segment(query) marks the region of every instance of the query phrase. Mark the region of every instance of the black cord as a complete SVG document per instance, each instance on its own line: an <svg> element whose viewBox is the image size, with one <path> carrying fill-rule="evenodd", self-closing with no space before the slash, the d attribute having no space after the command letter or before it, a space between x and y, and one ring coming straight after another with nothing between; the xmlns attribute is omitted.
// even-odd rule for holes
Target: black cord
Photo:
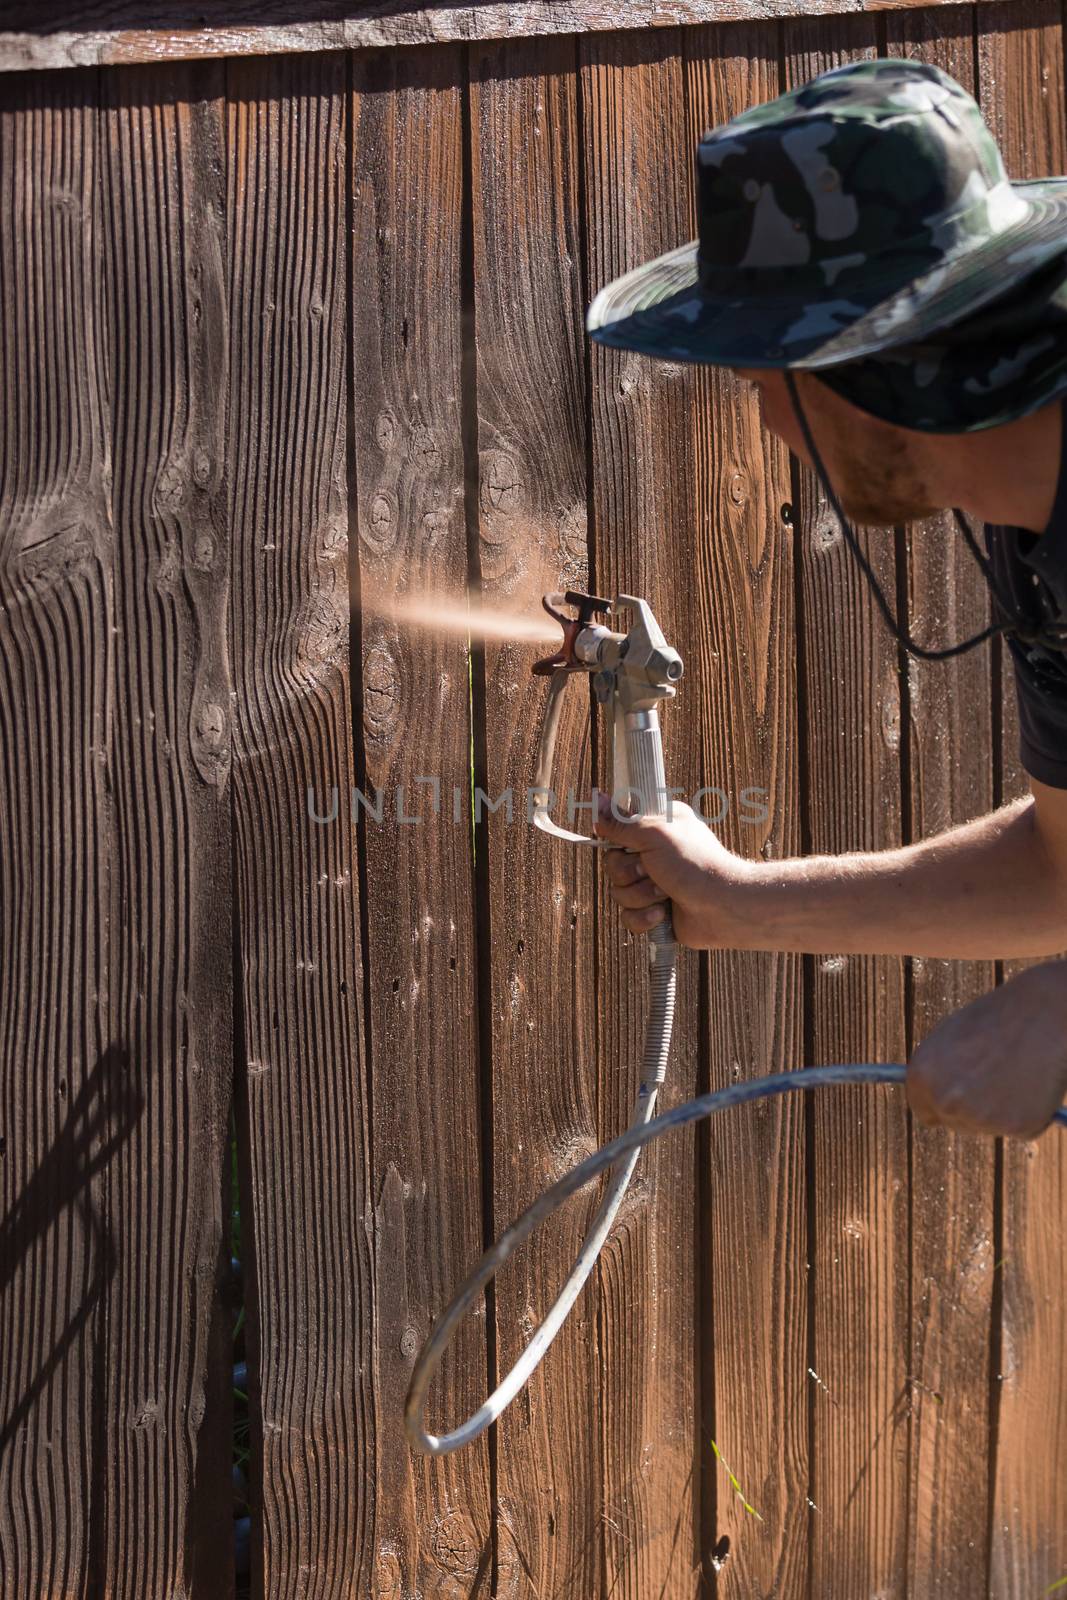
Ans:
<svg viewBox="0 0 1067 1600"><path fill-rule="evenodd" d="M821 487L837 517L843 535L862 571L877 604L893 636L906 652L923 660L943 660L957 656L977 646L996 634L1013 634L1023 643L1044 645L1049 648L1063 650L1067 647L1067 630L1050 632L1032 626L1014 612L1010 604L1006 604L997 584L991 566L959 511L954 509L955 520L989 587L995 606L1004 618L972 637L946 648L934 649L918 644L903 628L895 616L868 561L849 524L815 444L807 418L800 401L793 371L784 368L785 380L804 441Z"/></svg>

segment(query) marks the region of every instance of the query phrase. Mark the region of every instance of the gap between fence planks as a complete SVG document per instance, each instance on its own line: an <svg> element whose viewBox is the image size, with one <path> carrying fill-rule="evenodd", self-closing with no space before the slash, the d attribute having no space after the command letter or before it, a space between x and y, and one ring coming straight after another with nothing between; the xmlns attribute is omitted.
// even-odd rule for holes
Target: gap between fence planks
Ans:
<svg viewBox="0 0 1067 1600"><path fill-rule="evenodd" d="M911 1303L907 1395L909 1423L908 1594L951 1597L988 1592L988 1541L976 1535L988 1518L991 1433L989 1376L995 1264L995 1148L992 1141L976 1141L938 1129L911 1129ZM903 823L906 837L921 840L994 808L995 734L992 710L992 648L989 644L943 663L908 659L902 690ZM906 530L906 603L900 607L903 622L919 641L945 645L980 632L990 621L986 582L948 513ZM904 13L885 18L887 52L936 64L975 92L975 12L968 6L949 13ZM993 964L916 958L909 965L909 1048L945 1018L993 984Z"/></svg>
<svg viewBox="0 0 1067 1600"><path fill-rule="evenodd" d="M351 209L351 481L356 503L350 555L362 765L362 789L382 802L382 822L366 810L359 834L365 889L376 1320L377 1510L372 1597L421 1593L445 1600L481 1600L489 1594L494 1559L489 1440L443 1459L415 1456L399 1423L415 1357L431 1326L479 1255L483 1244L482 1099L477 997L478 959L469 795L472 712L466 637L412 627L389 616L395 602L427 594L462 607L467 595L468 559L464 506L463 375L463 61L460 46L353 58ZM429 1421L445 1433L471 1415L486 1394L486 1318L482 1307L462 1327L430 1395Z"/></svg>
<svg viewBox="0 0 1067 1600"><path fill-rule="evenodd" d="M908 1332L907 1121L902 1098L896 1091L847 1089L813 1098L811 1163L814 1319L811 1365L827 1388L814 1397L811 1547L813 1595L843 1592L903 1600L905 1580L906 1428L905 1356ZM805 695L807 849L815 853L885 849L899 844L901 835L900 698L897 651L811 474L797 466L797 531ZM902 1060L905 1055L905 1000L902 962L895 958L807 957L812 1062ZM875 18L793 19L783 25L786 87L849 60L874 57L880 44ZM858 533L884 590L896 592L892 533L879 529Z"/></svg>
<svg viewBox="0 0 1067 1600"><path fill-rule="evenodd" d="M253 1427L253 1593L261 1600L371 1593L377 1452L373 1207L369 1168L370 1122L363 1029L358 858L348 802L355 769L350 711L345 448L345 116L347 77L343 56L230 64L228 222L232 349L230 417L233 558L232 645L235 699L234 838L240 961L234 974L243 1014L244 1059L237 1094L245 1171L241 1213L253 1271L246 1286ZM339 790L335 820L318 824L309 816L308 790L327 817L331 787Z"/></svg>
<svg viewBox="0 0 1067 1600"><path fill-rule="evenodd" d="M600 1361L604 1406L600 1457L605 1501L605 1592L621 1600L689 1593L699 1580L694 1542L699 1523L695 1294L697 1219L693 1136L688 1132L645 1151L601 1260ZM693 420L695 369L590 346L592 567L597 588L648 597L669 640L694 664L698 659L699 604L694 585ZM586 36L580 41L587 220L588 298L605 282L692 235L694 220L680 33ZM627 1123L637 1092L648 991L646 940L626 935L597 875L599 1137L606 1141ZM700 673L683 679L662 714L667 781L689 795L699 786ZM665 1107L696 1092L698 1038L698 957L681 950L672 1054L660 1102ZM604 746L598 753L598 782L607 784Z"/></svg>
<svg viewBox="0 0 1067 1600"><path fill-rule="evenodd" d="M27 0L7 6L4 31L0 31L0 71L145 62L201 56L230 56L381 47L554 34L568 34L726 22L772 21L791 15L822 15L918 8L931 0L522 0L518 3L420 6L383 4L352 9L340 0L323 0L308 19L307 4L275 0L263 7L239 0L208 13L189 3L124 4L119 0L97 0L96 5L50 9L44 26L39 6Z"/></svg>
<svg viewBox="0 0 1067 1600"><path fill-rule="evenodd" d="M754 1594L806 1594L808 1521L808 1300L804 1098L786 1095L757 1116L712 1118L702 1159L708 1168L699 1235L710 1278L701 1310L706 1388L697 1443L704 1493L701 1571L711 1591L713 1551L725 1537L730 1547L714 1591L721 1600L746 1600ZM729 803L717 831L729 847L750 858L794 856L802 850L798 756L802 731L798 687L789 453L762 426L755 391L723 369L705 369L694 400L697 633L698 659L689 663L681 694L701 693L702 783L719 788L705 807L709 816ZM708 956L706 1089L724 1088L739 1077L788 1070L804 1064L801 958L790 954L722 951ZM779 30L740 25L684 33L689 148L710 127L779 92ZM765 823L753 824L741 797L748 790L762 791L770 811ZM754 1509L749 1512L712 1450L712 1439Z"/></svg>
<svg viewBox="0 0 1067 1600"><path fill-rule="evenodd" d="M579 110L573 39L477 46L470 53L474 395L478 476L471 508L478 583L487 605L539 615L544 591L588 586L585 359L582 318ZM489 796L513 793L514 814L495 813L484 827L489 914L486 973L490 1019L493 1164L489 1229L495 1236L550 1182L596 1146L595 1020L598 1004L593 955L592 884L599 865L592 850L552 840L525 821L525 795L534 775L547 680L530 676L532 662L555 646L488 641L475 651L485 715L481 770ZM594 1276L530 1384L497 1425L498 1592L502 1600L530 1595L602 1593L601 1492L596 1449L600 1409L596 1355L597 1290ZM559 1291L592 1217L592 1189L538 1234L496 1281L495 1306L499 1377L509 1370ZM565 827L586 825L565 815L568 789L584 800L589 783L588 682L578 675L556 748L556 820Z"/></svg>

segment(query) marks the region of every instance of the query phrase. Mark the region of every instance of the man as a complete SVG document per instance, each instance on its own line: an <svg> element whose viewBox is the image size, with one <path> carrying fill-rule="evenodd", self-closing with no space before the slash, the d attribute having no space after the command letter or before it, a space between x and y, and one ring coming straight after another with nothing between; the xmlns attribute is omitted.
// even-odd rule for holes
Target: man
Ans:
<svg viewBox="0 0 1067 1600"><path fill-rule="evenodd" d="M709 133L698 146L699 241L641 267L604 289L589 310L588 330L599 342L659 357L730 366L759 387L764 423L815 469L890 627L907 650L926 659L955 654L999 630L1009 641L1019 697L1022 763L1030 778L1030 797L929 840L887 852L750 862L727 851L700 818L678 804L669 820L615 817L602 807L597 831L624 850L608 852L606 869L627 926L643 931L662 919L668 898L678 939L692 946L983 959L1054 956L1067 949L1067 443L1061 408L1067 389L1067 179L1012 184L972 98L943 72L917 63L885 60L846 65ZM1032 1137L1046 1127L1067 1093L1067 962L1038 964L950 1017L917 1048L908 1067L908 1098L918 1119L964 1130ZM977 637L938 651L903 635L845 519L891 525L951 507L990 585L995 624ZM961 513L987 523L984 554Z"/></svg>

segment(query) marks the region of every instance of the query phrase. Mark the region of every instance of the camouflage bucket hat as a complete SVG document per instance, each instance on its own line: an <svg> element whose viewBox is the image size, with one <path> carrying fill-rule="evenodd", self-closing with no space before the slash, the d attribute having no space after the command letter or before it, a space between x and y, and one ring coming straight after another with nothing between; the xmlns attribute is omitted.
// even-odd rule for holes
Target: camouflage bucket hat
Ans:
<svg viewBox="0 0 1067 1600"><path fill-rule="evenodd" d="M660 358L738 367L825 368L924 339L987 305L1067 251L1067 178L1012 183L975 102L955 81L933 66L898 59L846 64L705 134L696 151L700 238L634 270L603 288L590 307L586 326L594 341Z"/></svg>

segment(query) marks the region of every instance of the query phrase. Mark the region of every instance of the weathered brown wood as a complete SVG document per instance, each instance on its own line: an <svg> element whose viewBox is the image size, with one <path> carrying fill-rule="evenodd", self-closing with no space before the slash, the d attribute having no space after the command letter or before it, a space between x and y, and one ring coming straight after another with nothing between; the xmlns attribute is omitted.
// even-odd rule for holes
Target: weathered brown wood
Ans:
<svg viewBox="0 0 1067 1600"><path fill-rule="evenodd" d="M709 1489L704 1519L703 1572L711 1576L710 1554L724 1537L730 1544L715 1592L722 1598L807 1592L808 1403L805 1137L803 1101L789 1096L756 1113L712 1120L703 1258L709 1259L710 1395L702 1417L701 1464ZM701 608L698 649L702 700L702 783L718 788L705 807L724 843L748 857L795 856L802 849L797 761L799 742L790 470L787 450L762 428L755 390L723 370L702 369L694 409L696 436L697 597ZM795 955L721 951L710 957L709 1087L803 1065L801 962ZM689 149L704 130L779 92L778 30L740 25L685 34ZM748 1511L710 1447L712 1437L757 1514ZM691 664L682 692L690 696L696 675Z"/></svg>
<svg viewBox="0 0 1067 1600"><path fill-rule="evenodd" d="M601 1456L606 1586L616 1600L693 1592L700 1456L697 1433L695 1251L696 1193L693 1137L688 1132L645 1152L601 1260L600 1338L604 1406ZM692 669L662 714L668 782L692 794L700 785L700 611L692 578L695 568L692 416L697 397L693 369L593 346L591 352L593 567L596 588L645 596ZM608 280L692 235L695 225L680 33L584 38L581 53L589 295ZM648 995L646 940L626 935L598 880L598 1053L600 1138L610 1138L628 1121L640 1081L641 1042ZM681 950L674 1041L662 1109L695 1092L698 1048L698 961Z"/></svg>
<svg viewBox="0 0 1067 1600"><path fill-rule="evenodd" d="M595 1286L493 1444L434 1464L408 1454L398 1416L415 1349L480 1248L529 1198L629 1116L646 989L642 944L625 945L591 857L531 835L522 816L540 710L523 644L476 648L472 713L467 641L423 638L383 611L428 583L459 598L472 565L488 599L515 610L561 582L646 592L688 661L665 731L671 781L720 786L732 802L720 832L742 854L876 848L939 830L991 804L989 658L913 667L901 724L896 650L806 476L789 523L787 466L730 377L593 349L589 396L581 311L601 281L693 233L690 154L701 128L776 92L781 30L765 20L652 34L653 24L731 15L731 4L628 8L629 35L481 42L478 30L596 32L620 18L605 4L360 11L351 26L467 29L475 45L253 63L8 78L0 102L0 1102L0 1592L230 1594L229 1387L222 1214L234 978L244 1015L238 1096L246 1170L258 1595L469 1596L621 1598L788 1593L823 1595L1032 1597L1067 1575L1062 1364L1067 1168L1055 1137L1005 1151L1004 1245L994 1248L992 1146L916 1131L909 1150L901 1097L867 1091L785 1102L713 1123L696 1188L692 1141L673 1138L646 1159ZM683 957L677 1047L666 1097L811 1060L904 1058L900 963L822 960L811 967L806 1031L796 957ZM791 79L876 45L935 60L969 83L976 20L983 105L1018 175L1065 166L1060 5L983 3L785 27ZM984 589L941 519L908 534L904 611L920 637L958 638L984 622ZM588 1196L533 1242L496 1287L496 1366L508 1366L565 1274L593 1202ZM445 1367L430 1413L442 1428L468 1412L485 1389L485 1320L475 1315ZM915 1037L989 981L981 966L912 963ZM515 789L515 813L482 824L472 859L467 800L472 719L488 794ZM1009 665L1005 667L1004 793L1022 792ZM384 819L351 823L351 784L384 791ZM890 595L897 584L891 533L863 535ZM464 71L470 67L471 207L463 202ZM768 822L744 826L741 791L768 790ZM579 789L588 775L572 725L560 759ZM280 14L243 12L262 49ZM710 1447L713 1438L762 1522L747 1512ZM802 1134L815 1135L808 1215ZM811 1347L805 1266L813 1240Z"/></svg>
<svg viewBox="0 0 1067 1600"><path fill-rule="evenodd" d="M110 877L109 1036L129 1053L128 1081L144 1099L144 1114L108 1187L107 1215L120 1230L109 1310L105 1505L109 1505L100 1588L130 1597L186 1586L225 1596L231 1591L232 1510L228 1493L230 1332L222 1297L229 1269L222 1197L228 1192L228 1115L231 1089L230 762L231 735L225 451L227 355L223 246L223 71L175 67L162 74L137 70L107 75L104 86L103 254L109 327L116 655L110 732L94 731L107 742L116 849Z"/></svg>
<svg viewBox="0 0 1067 1600"><path fill-rule="evenodd" d="M193 9L183 0L157 0L152 6L99 0L93 6L49 7L46 23L32 0L6 7L0 39L0 71L210 56L233 56L405 45L709 23L770 21L789 15L826 15L908 9L930 0L520 0L516 3L418 6L388 3L353 8L340 0L320 0L311 19L302 0L274 0L266 6L239 0L209 13Z"/></svg>
<svg viewBox="0 0 1067 1600"><path fill-rule="evenodd" d="M99 1406L107 1368L105 1321L117 1245L106 1211L108 1174L124 1162L141 1107L136 1097L118 1094L128 1060L112 1044L108 1027L109 887L115 844L108 784L108 741L116 655L105 316L100 300L96 90L70 77L35 81L0 111L0 204L7 222L0 235L0 1024L0 1461L0 1589L13 1593L81 1593L100 1557L92 1539L91 1514L107 1526L94 1469L103 1456L106 1423ZM65 397L56 391L73 349L82 352ZM54 420L47 434L32 421L51 412ZM57 1435L65 1440L62 1464L52 1452ZM93 1166L113 1140L103 1173Z"/></svg>
<svg viewBox="0 0 1067 1600"><path fill-rule="evenodd" d="M586 415L578 173L578 84L573 40L473 47L470 57L473 190L473 245L478 451L477 548L481 591L488 605L543 616L538 597L548 590L587 586ZM531 663L556 645L488 641L485 646L485 784L491 798L512 792L515 809L492 814L487 827L493 1127L492 1232L497 1233L547 1185L597 1144L592 888L597 862L591 850L552 841L525 821L525 795L535 771L546 680L530 677ZM597 1292L594 1279L524 1395L498 1427L499 1592L502 1597L601 1593L601 1504L596 1443L600 1405L596 1351ZM509 1370L564 1281L592 1214L588 1194L539 1234L496 1285L498 1373ZM560 801L553 815L567 827L567 788L584 800L588 789L588 685L573 683L570 717L556 753Z"/></svg>
<svg viewBox="0 0 1067 1600"><path fill-rule="evenodd" d="M348 799L354 771L349 695L349 611L346 563L345 428L345 122L347 71L343 56L244 64L229 67L229 260L232 310L230 431L235 727L234 810L245 1049L242 1088L250 1180L244 1224L255 1267L247 1287L253 1412L260 1419L254 1454L254 1593L265 1596L371 1594L376 1463L376 1370L372 1359L371 1254L377 1228L369 1179L358 864ZM309 814L309 789L317 815L328 816L331 787L340 790L336 820L319 824Z"/></svg>
<svg viewBox="0 0 1067 1600"><path fill-rule="evenodd" d="M994 1284L994 1146L944 1132L913 1127L911 1136L912 1304L908 1378L910 1407L908 1538L908 1592L938 1598L987 1592L990 1422L989 1407L990 1324ZM909 659L907 685L907 824L912 838L925 838L993 809L995 770L990 647L942 663ZM911 632L922 642L945 645L981 631L989 622L989 593L981 573L948 514L908 529L906 619ZM888 53L934 63L974 92L974 10L962 7L950 11L932 9L886 18ZM911 962L912 1045L942 1020L992 985L993 965L917 958Z"/></svg>
<svg viewBox="0 0 1067 1600"><path fill-rule="evenodd" d="M900 1092L863 1089L817 1095L813 1105L814 1370L820 1383L813 1415L812 1593L874 1594L892 1600L905 1594L906 1428L908 1401L905 1360L908 1310L907 1120ZM888 848L900 842L900 690L896 649L811 475L800 470L798 539L802 589L808 848L815 853ZM809 1028L814 1062L903 1060L905 1052L903 968L899 960L840 956L811 959ZM867 18L845 22L797 21L784 25L786 80L795 84L846 60L876 54L875 23ZM896 588L892 530L876 529L862 536L867 554L890 596Z"/></svg>
<svg viewBox="0 0 1067 1600"><path fill-rule="evenodd" d="M357 511L353 597L362 603L354 624L361 658L362 789L383 815L365 811L360 829L365 860L375 1238L377 1461L374 1596L421 1593L447 1600L488 1595L492 1570L488 1442L443 1459L413 1456L399 1422L415 1356L436 1318L478 1256L483 1244L474 894L469 809L471 713L467 638L429 632L393 617L397 603L429 594L462 610L467 586L461 399L462 53L458 46L356 59L352 103L352 459ZM431 1425L444 1432L472 1414L486 1393L486 1323L481 1312L464 1327L432 1395Z"/></svg>
<svg viewBox="0 0 1067 1600"><path fill-rule="evenodd" d="M995 1600L1022 1600L1023 1595L1044 1594L1067 1574L1067 1477L1058 1465L1067 1454L1067 1404L1063 1374L1063 1331L1067 1314L1067 1148L1052 1130L1037 1142L1004 1144L1003 1235L996 1264L1002 1295L1002 1317L996 1351L999 1356L995 1478L992 1508L990 1596ZM998 139L1011 177L1028 178L1065 171L1067 161L1064 115L1063 18L1060 5L1046 0L1023 0L980 12L978 22L979 89L984 115ZM1028 782L1019 762L1015 689L1009 652L1003 649L1003 800L1028 792Z"/></svg>

